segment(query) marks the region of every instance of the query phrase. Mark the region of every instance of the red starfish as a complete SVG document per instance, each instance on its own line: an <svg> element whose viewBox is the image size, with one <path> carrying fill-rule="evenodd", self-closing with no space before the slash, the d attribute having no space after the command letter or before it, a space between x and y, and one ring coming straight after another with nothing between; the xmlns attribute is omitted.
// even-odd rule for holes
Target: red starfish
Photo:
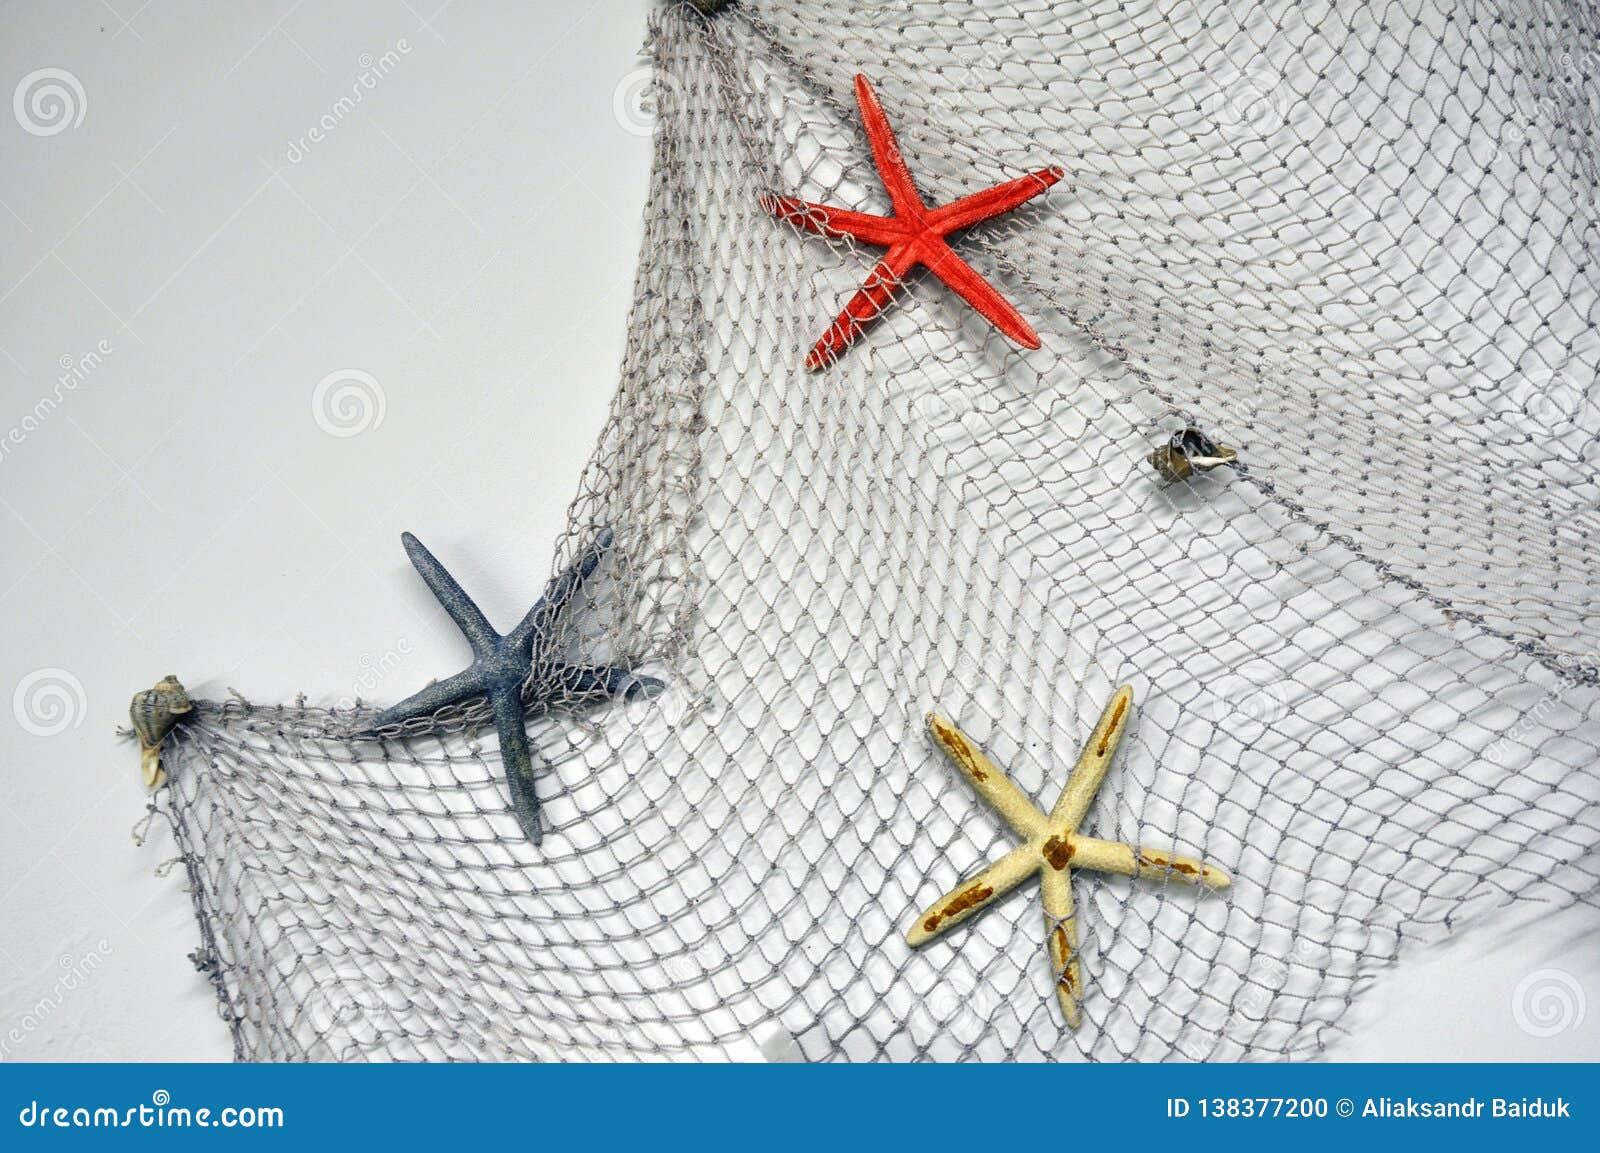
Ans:
<svg viewBox="0 0 1600 1153"><path fill-rule="evenodd" d="M1041 346L1037 333L1005 298L947 245L947 235L1010 211L1055 184L1064 172L1053 166L931 209L920 198L886 115L866 76L855 76L856 97L879 175L890 199L894 215L886 217L832 207L781 196L764 196L761 206L778 217L825 236L854 239L889 250L805 360L808 369L815 371L831 363L858 337L866 323L884 311L905 276L915 265L923 265L1015 343L1032 350Z"/></svg>

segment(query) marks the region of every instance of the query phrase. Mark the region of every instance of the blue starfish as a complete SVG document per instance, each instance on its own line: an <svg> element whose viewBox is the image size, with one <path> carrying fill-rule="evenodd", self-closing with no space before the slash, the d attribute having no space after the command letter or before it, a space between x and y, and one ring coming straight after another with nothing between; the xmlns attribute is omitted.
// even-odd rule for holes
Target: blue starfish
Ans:
<svg viewBox="0 0 1600 1153"><path fill-rule="evenodd" d="M430 685L377 715L371 726L374 732L420 718L430 718L444 708L486 697L492 709L514 815L531 842L540 843L543 836L524 711L543 712L556 702L608 699L622 693L629 699L641 693L652 694L665 686L658 679L636 676L625 668L565 663L558 651L559 620L614 538L608 527L570 568L551 581L544 595L509 634L499 635L467 594L427 548L409 532L401 536L407 554L432 593L468 640L474 659L466 670ZM525 707L522 687L532 682L534 697Z"/></svg>

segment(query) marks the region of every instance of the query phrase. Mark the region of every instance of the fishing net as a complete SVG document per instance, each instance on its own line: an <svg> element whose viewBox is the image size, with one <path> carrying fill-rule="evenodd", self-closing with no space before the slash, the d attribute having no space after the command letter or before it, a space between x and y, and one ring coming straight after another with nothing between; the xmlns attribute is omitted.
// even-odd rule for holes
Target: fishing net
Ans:
<svg viewBox="0 0 1600 1153"><path fill-rule="evenodd" d="M201 700L167 739L158 809L171 820L199 914L199 950L241 1058L1121 1059L1297 1057L1330 1044L1349 1004L1409 937L1445 931L1512 899L1592 900L1600 835L1600 575L1597 208L1600 13L1593 5L1395 0L1380 4L1177 0L880 4L807 1L669 6L653 22L654 167L626 355L611 415L573 503L555 573L610 529L615 539L562 619L562 649L663 680L663 693L570 702L537 669L523 690L547 833L535 847L513 820L487 704L448 709L373 739L371 702ZM1118 684L1135 688L1132 728L1083 827L1096 836L1200 856L1233 874L1227 892L1085 872L1076 879L1084 1020L1070 1030L1056 1005L1036 894L1018 894L918 950L903 939L917 910L1017 841L930 740L922 717L939 708L1046 808ZM851 93L856 72L870 76L930 205L1055 164L1061 183L955 244L1040 330L1042 349L1020 350L932 277L915 277L834 366L808 373L804 356L882 253L764 211L770 192L880 214L888 209ZM1236 463L1169 482L1146 459L1186 428L1238 451Z"/></svg>

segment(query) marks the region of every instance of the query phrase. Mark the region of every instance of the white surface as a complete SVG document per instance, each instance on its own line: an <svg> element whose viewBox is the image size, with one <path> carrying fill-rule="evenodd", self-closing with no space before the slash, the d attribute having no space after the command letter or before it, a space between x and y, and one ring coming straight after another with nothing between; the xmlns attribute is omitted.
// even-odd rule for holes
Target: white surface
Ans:
<svg viewBox="0 0 1600 1153"><path fill-rule="evenodd" d="M227 1059L231 1048L209 988L185 958L199 944L181 875L154 876L169 839L135 850L129 832L143 811L135 750L112 740L131 692L175 671L198 694L283 698L300 689L394 697L460 662L459 641L408 569L397 536L411 528L438 551L495 620L514 620L547 576L549 551L616 382L647 178L650 145L629 113L646 4L383 3L214 5L37 1L0 7L0 80L8 94L38 69L64 69L70 109L60 132L48 111L0 114L0 441L0 487L0 692L0 746L7 771L0 811L0 1058ZM1553 916L1527 909L1409 956L1361 1001L1334 1058L1600 1059L1600 1004L1550 1036L1514 999L1531 975L1552 969L1570 1004L1600 996L1600 913L1584 907ZM346 369L383 401L357 436L331 436L313 408L319 382ZM16 707L15 692L47 705L50 685L64 686L63 715ZM75 387L57 386L64 364L88 359ZM380 69L357 103L338 103Z"/></svg>

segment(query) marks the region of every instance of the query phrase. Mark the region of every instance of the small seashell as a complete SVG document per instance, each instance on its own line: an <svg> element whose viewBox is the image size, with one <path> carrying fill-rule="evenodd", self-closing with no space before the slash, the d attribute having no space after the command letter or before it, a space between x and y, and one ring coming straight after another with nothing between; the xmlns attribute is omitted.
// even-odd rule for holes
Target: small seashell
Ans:
<svg viewBox="0 0 1600 1153"><path fill-rule="evenodd" d="M165 778L160 763L160 750L165 737L176 723L178 717L191 711L194 705L175 675L168 675L152 688L135 694L130 704L129 716L141 744L141 765L146 788L158 788Z"/></svg>
<svg viewBox="0 0 1600 1153"><path fill-rule="evenodd" d="M1200 430L1191 426L1174 433L1168 442L1148 455L1147 460L1167 482L1177 482L1189 479L1196 472L1209 471L1237 460L1237 450L1218 444Z"/></svg>

